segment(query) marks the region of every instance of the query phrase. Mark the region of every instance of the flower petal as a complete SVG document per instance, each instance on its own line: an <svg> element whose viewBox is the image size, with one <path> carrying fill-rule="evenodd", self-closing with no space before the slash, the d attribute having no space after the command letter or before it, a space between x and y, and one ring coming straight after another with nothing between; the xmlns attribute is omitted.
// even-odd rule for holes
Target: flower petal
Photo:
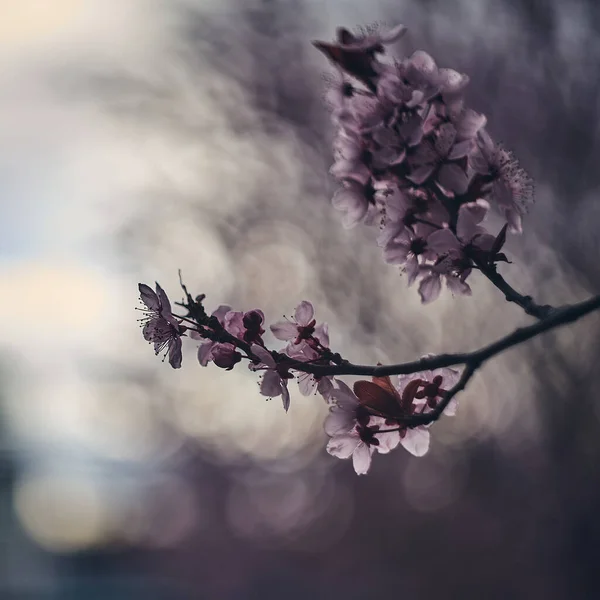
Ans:
<svg viewBox="0 0 600 600"><path fill-rule="evenodd" d="M458 277L447 275L446 278L446 283L447 287L453 295L459 295L468 296L472 295L472 291L469 285Z"/></svg>
<svg viewBox="0 0 600 600"><path fill-rule="evenodd" d="M430 274L421 280L418 291L420 295L423 305L431 302L438 298L441 290L441 285L440 276L436 274Z"/></svg>
<svg viewBox="0 0 600 600"><path fill-rule="evenodd" d="M295 313L295 319L298 324L302 326L308 325L312 320L314 316L314 307L310 302L306 301L302 301L296 308Z"/></svg>
<svg viewBox="0 0 600 600"><path fill-rule="evenodd" d="M327 403L331 401L331 393L334 389L333 384L330 377L322 377L318 382L317 386L317 390Z"/></svg>
<svg viewBox="0 0 600 600"><path fill-rule="evenodd" d="M327 448L326 447L328 453L333 456L343 459L347 459L351 457L360 442L358 435L345 434L343 435L337 435L328 441Z"/></svg>
<svg viewBox="0 0 600 600"><path fill-rule="evenodd" d="M408 256L409 250L409 245L402 241L398 242L391 241L385 248L384 251L384 259L386 263L391 264L400 264L406 262Z"/></svg>
<svg viewBox="0 0 600 600"><path fill-rule="evenodd" d="M212 341L208 341L200 345L198 349L198 359L201 366L207 366L208 362L212 359L212 351L217 342Z"/></svg>
<svg viewBox="0 0 600 600"><path fill-rule="evenodd" d="M224 318L226 314L232 310L230 306L226 305L220 305L212 314L211 316L216 317L220 323L223 323Z"/></svg>
<svg viewBox="0 0 600 600"><path fill-rule="evenodd" d="M156 282L156 290L158 298L160 302L161 308L161 313L163 317L171 316L172 314L170 302L166 294L160 285Z"/></svg>
<svg viewBox="0 0 600 600"><path fill-rule="evenodd" d="M400 435L399 431L391 431L393 432L376 434L376 436L380 443L376 448L377 452L384 454L388 453L399 445L400 441ZM393 426L383 426L382 429L389 429L393 428Z"/></svg>
<svg viewBox="0 0 600 600"><path fill-rule="evenodd" d="M455 416L457 411L458 406L458 402L456 398L455 397L451 399L446 408L443 412L444 415L449 416Z"/></svg>
<svg viewBox="0 0 600 600"><path fill-rule="evenodd" d="M285 341L289 340L294 339L298 336L298 329L296 325L288 321L280 321L270 326L271 331L277 339Z"/></svg>
<svg viewBox="0 0 600 600"><path fill-rule="evenodd" d="M410 453L417 457L420 457L425 455L429 449L430 441L430 434L428 430L422 427L419 427L407 430L404 436L400 441L401 445Z"/></svg>
<svg viewBox="0 0 600 600"><path fill-rule="evenodd" d="M309 396L313 393L316 386L317 382L313 375L309 373L298 373L297 377L300 393L305 396Z"/></svg>
<svg viewBox="0 0 600 600"><path fill-rule="evenodd" d="M258 357L262 364L273 369L276 367L276 363L274 359L270 353L266 349L256 343L251 346L252 353L257 357Z"/></svg>
<svg viewBox="0 0 600 600"><path fill-rule="evenodd" d="M331 408L330 412L326 418L324 424L324 429L327 435L332 437L350 432L354 427L356 423L353 413L343 410L336 406Z"/></svg>
<svg viewBox="0 0 600 600"><path fill-rule="evenodd" d="M159 299L157 295L149 286L145 284L139 283L138 287L140 294L141 299L148 309L153 310L159 310L160 306Z"/></svg>
<svg viewBox="0 0 600 600"><path fill-rule="evenodd" d="M181 368L182 362L182 343L181 339L178 335L177 337L173 338L169 346L169 362L171 366L175 369Z"/></svg>
<svg viewBox="0 0 600 600"><path fill-rule="evenodd" d="M281 390L283 407L286 412L288 412L290 404L290 394L287 385L287 380L280 379L280 388Z"/></svg>
<svg viewBox="0 0 600 600"><path fill-rule="evenodd" d="M451 250L459 250L462 246L450 229L441 229L428 236L427 243L428 248L441 255L450 251Z"/></svg>
<svg viewBox="0 0 600 600"><path fill-rule="evenodd" d="M265 396L270 397L276 397L282 394L282 379L274 370L267 370L264 374L260 386L260 393ZM288 406L289 404L289 394L288 396Z"/></svg>
<svg viewBox="0 0 600 600"><path fill-rule="evenodd" d="M456 164L443 164L438 173L437 180L443 187L458 194L463 194L467 191L469 180L468 176L462 168Z"/></svg>
<svg viewBox="0 0 600 600"><path fill-rule="evenodd" d="M417 256L411 254L407 259L405 265L404 270L407 275L407 285L410 286L414 283L419 273L419 264Z"/></svg>
<svg viewBox="0 0 600 600"><path fill-rule="evenodd" d="M353 464L355 471L358 475L363 475L367 473L370 467L373 449L368 446L363 442L360 442L354 451L353 456Z"/></svg>
<svg viewBox="0 0 600 600"><path fill-rule="evenodd" d="M331 399L337 403L342 409L352 413L359 404L359 400L351 389L344 383L338 380L335 380L340 387L331 391Z"/></svg>
<svg viewBox="0 0 600 600"><path fill-rule="evenodd" d="M315 326L315 331L313 335L324 347L328 348L330 343L328 331L328 323L323 323Z"/></svg>

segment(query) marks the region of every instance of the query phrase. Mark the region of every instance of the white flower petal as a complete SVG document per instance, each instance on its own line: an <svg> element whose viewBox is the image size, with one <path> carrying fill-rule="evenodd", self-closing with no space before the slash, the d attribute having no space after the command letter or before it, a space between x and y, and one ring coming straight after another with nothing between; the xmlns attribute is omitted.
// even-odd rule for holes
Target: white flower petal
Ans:
<svg viewBox="0 0 600 600"><path fill-rule="evenodd" d="M376 434L376 437L380 442L376 449L379 453L385 454L396 448L400 442L400 431L391 431L393 432ZM384 424L381 429L391 429L395 426L388 426Z"/></svg>
<svg viewBox="0 0 600 600"><path fill-rule="evenodd" d="M298 330L297 326L293 323L286 321L280 321L270 326L271 331L277 339L285 341L295 339L298 335Z"/></svg>
<svg viewBox="0 0 600 600"><path fill-rule="evenodd" d="M400 441L401 445L410 453L417 457L424 456L428 451L430 443L430 435L428 430L422 427L418 427L416 428L407 430L404 436Z"/></svg>
<svg viewBox="0 0 600 600"><path fill-rule="evenodd" d="M354 428L356 421L353 414L350 412L342 410L338 407L335 406L331 408L330 412L326 418L324 424L324 429L327 435L331 437L349 432Z"/></svg>
<svg viewBox="0 0 600 600"><path fill-rule="evenodd" d="M373 449L368 446L363 442L360 442L354 451L353 456L353 464L355 471L358 475L363 475L367 473L370 467Z"/></svg>
<svg viewBox="0 0 600 600"><path fill-rule="evenodd" d="M264 374L261 382L260 389L261 394L268 397L276 397L282 394L282 381L280 377L276 372L272 370L267 370Z"/></svg>
<svg viewBox="0 0 600 600"><path fill-rule="evenodd" d="M198 349L198 359L201 366L207 366L208 362L212 359L212 349L217 343L213 341L208 341L208 342L201 344Z"/></svg>
<svg viewBox="0 0 600 600"><path fill-rule="evenodd" d="M298 324L302 326L308 325L312 320L314 316L314 310L313 306L310 302L306 301L302 301L297 307L295 311L295 319Z"/></svg>
<svg viewBox="0 0 600 600"><path fill-rule="evenodd" d="M328 348L330 343L329 339L328 328L328 323L323 323L315 326L315 331L313 335L324 347Z"/></svg>
<svg viewBox="0 0 600 600"><path fill-rule="evenodd" d="M452 398L443 412L444 415L449 416L455 416L457 411L458 406L458 402L456 398Z"/></svg>
<svg viewBox="0 0 600 600"><path fill-rule="evenodd" d="M268 351L263 347L257 344L253 344L251 347L252 352L261 362L264 365L271 368L276 368L276 363L274 359Z"/></svg>
<svg viewBox="0 0 600 600"><path fill-rule="evenodd" d="M351 457L360 442L358 435L343 434L345 435L337 435L329 440L326 448L328 453L333 456L343 459L347 459Z"/></svg>

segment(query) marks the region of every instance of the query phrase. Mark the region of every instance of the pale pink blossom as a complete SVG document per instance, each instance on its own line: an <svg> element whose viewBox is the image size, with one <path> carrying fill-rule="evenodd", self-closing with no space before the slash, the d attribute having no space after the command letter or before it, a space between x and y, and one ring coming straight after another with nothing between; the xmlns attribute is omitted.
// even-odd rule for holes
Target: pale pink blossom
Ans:
<svg viewBox="0 0 600 600"><path fill-rule="evenodd" d="M156 282L156 292L145 284L140 283L138 287L141 299L146 308L142 311L147 314L140 320L143 324L143 336L145 340L154 344L155 354L159 354L164 348L168 352L170 366L180 369L182 361L182 346L181 337L187 329L180 322L173 316L171 307L168 297L160 285Z"/></svg>
<svg viewBox="0 0 600 600"><path fill-rule="evenodd" d="M269 397L277 397L281 395L284 409L287 413L290 405L290 397L287 385L287 380L292 377L288 372L281 369L269 351L256 343L251 346L252 353L261 361L258 365L253 364L249 365L252 370L264 370L260 386L260 391L262 395Z"/></svg>
<svg viewBox="0 0 600 600"><path fill-rule="evenodd" d="M324 423L325 432L331 437L326 448L328 453L339 458L346 459L352 457L355 471L358 475L366 474L370 467L372 455L375 451L383 454L388 453L397 446L400 441L400 434L397 427L394 431L378 433L379 429L393 429L386 426L385 419L369 414L363 410L355 394L342 382L336 380L337 388L330 392L330 398L334 402Z"/></svg>
<svg viewBox="0 0 600 600"><path fill-rule="evenodd" d="M460 372L456 369L444 367L432 370L419 372L407 375L398 375L398 388L401 394L411 382L418 380L421 382L419 389L415 394L413 402L415 406L420 408L417 412L427 413L432 411L443 398L444 394L453 388L458 382L460 378ZM452 398L448 405L444 410L444 415L449 416L455 416L458 405L456 398ZM430 354L422 357L427 358L433 356Z"/></svg>
<svg viewBox="0 0 600 600"><path fill-rule="evenodd" d="M277 339L285 341L290 341L295 345L299 345L308 341L315 340L323 347L329 347L328 325L325 323L317 325L314 316L314 308L311 302L303 301L296 307L294 316L292 320L281 321L270 326L271 331Z"/></svg>
<svg viewBox="0 0 600 600"><path fill-rule="evenodd" d="M190 334L193 339L204 340L200 345L198 349L198 360L201 366L207 366L212 361L218 367L230 370L241 360L241 355L237 352L234 344L230 343L217 342L203 337L199 332L194 331ZM228 333L242 339L244 331L243 322L243 313L232 311L230 306L226 305L221 305L210 315L218 320L218 321Z"/></svg>
<svg viewBox="0 0 600 600"><path fill-rule="evenodd" d="M370 169L365 162L365 146L364 142L356 133L340 131L334 142L334 163L331 167L329 172L339 181L351 180L363 186L369 182L371 175Z"/></svg>
<svg viewBox="0 0 600 600"><path fill-rule="evenodd" d="M441 290L441 277L445 278L447 286L453 294L464 295L471 295L471 289L465 281L472 269L472 261L467 257L466 247L475 247L485 252L491 249L495 239L481 224L489 209L489 204L484 200L479 199L475 202L463 204L459 210L456 229L456 235L448 228L441 229L432 233L427 239L429 248L440 256L435 263L422 270L426 274L420 282L419 293L424 304L429 303L437 298Z"/></svg>
<svg viewBox="0 0 600 600"><path fill-rule="evenodd" d="M532 180L520 166L518 161L510 152L495 144L485 129L481 129L478 133L477 142L477 150L469 158L470 165L475 172L483 176L486 183L483 188L495 202L507 221L511 233L522 233L522 218L534 200L534 188Z"/></svg>
<svg viewBox="0 0 600 600"><path fill-rule="evenodd" d="M436 129L433 141L425 141L419 146L414 154L408 160L411 166L411 171L407 178L417 185L422 185L431 178L435 181L444 189L457 194L464 194L468 187L469 178L465 170L457 161L467 155L471 149L471 140L456 142L456 128L450 123L445 123Z"/></svg>
<svg viewBox="0 0 600 600"><path fill-rule="evenodd" d="M430 226L417 223L414 227L412 231L405 229L384 247L384 259L387 264L402 264L408 277L408 285L412 284L420 273L423 261L429 260L433 260L437 257L436 253L429 248L428 241L429 236L436 230Z"/></svg>
<svg viewBox="0 0 600 600"><path fill-rule="evenodd" d="M335 209L343 213L342 222L344 228L348 229L352 228L365 219L369 210L369 201L365 193L365 188L355 181L349 180L343 182L343 187L339 188L335 193L332 200L332 204Z"/></svg>
<svg viewBox="0 0 600 600"><path fill-rule="evenodd" d="M329 376L317 377L310 373L298 371L296 375L301 395L308 396L316 392L322 395L325 401L329 401L330 392L332 391L332 377ZM323 354L320 350L305 343L298 345L291 343L284 349L284 353L291 358L302 362L315 361Z"/></svg>

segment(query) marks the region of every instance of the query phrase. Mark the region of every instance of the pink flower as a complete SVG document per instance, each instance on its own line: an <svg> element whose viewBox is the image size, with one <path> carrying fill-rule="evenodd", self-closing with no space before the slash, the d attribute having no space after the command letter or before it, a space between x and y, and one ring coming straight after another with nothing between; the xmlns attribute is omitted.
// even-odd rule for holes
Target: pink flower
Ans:
<svg viewBox="0 0 600 600"><path fill-rule="evenodd" d="M445 276L447 285L453 294L470 295L472 291L465 281L471 272L472 264L465 251L466 247L473 246L484 251L489 251L494 243L494 236L490 235L480 224L489 210L489 204L483 199L475 202L463 204L459 210L456 229L456 235L448 228L441 229L432 233L428 238L428 245L430 249L437 253L439 257L435 264L423 270L428 273L421 281L419 288L419 293L424 304L431 302L437 298L441 290L441 277Z"/></svg>
<svg viewBox="0 0 600 600"><path fill-rule="evenodd" d="M403 105L409 108L415 107L422 103L425 99L423 92L414 88L406 79L404 65L400 64L380 64L376 67L379 74L377 85L377 95L381 98L397 105Z"/></svg>
<svg viewBox="0 0 600 600"><path fill-rule="evenodd" d="M285 341L292 341L292 345L297 345L304 344L316 341L321 345L325 347L329 347L328 327L326 323L317 325L314 316L314 307L309 301L303 301L296 307L293 321L286 320L278 322L270 326L271 331L277 339Z"/></svg>
<svg viewBox="0 0 600 600"><path fill-rule="evenodd" d="M408 375L398 375L398 388L402 394L413 381L421 381L418 390L414 395L413 405L422 409L419 412L431 412L443 398L446 393L455 386L460 378L460 371L450 368L440 368L434 370L419 372ZM453 398L445 409L443 414L450 416L455 416L458 405L456 398ZM429 357L433 355L426 355L423 358Z"/></svg>
<svg viewBox="0 0 600 600"><path fill-rule="evenodd" d="M451 123L445 123L437 128L433 142L425 141L418 147L414 155L408 159L411 166L411 171L407 179L420 186L432 177L444 189L457 194L464 194L468 188L469 179L465 170L457 161L466 156L470 152L472 144L471 140L457 141L457 130Z"/></svg>
<svg viewBox="0 0 600 600"><path fill-rule="evenodd" d="M261 362L257 365L248 365L253 370L265 370L260 386L260 391L262 395L269 397L276 397L281 395L284 409L287 413L290 405L290 397L287 385L287 380L292 377L287 370L283 370L276 362L271 353L261 346L254 344L250 347L253 353Z"/></svg>
<svg viewBox="0 0 600 600"><path fill-rule="evenodd" d="M342 128L346 133L363 134L368 133L377 127L382 125L386 116L389 111L389 107L385 104L376 96L369 92L364 92L355 94L347 100L343 110L333 113L333 119L334 123Z"/></svg>
<svg viewBox="0 0 600 600"><path fill-rule="evenodd" d="M405 229L396 237L392 241L388 242L384 249L384 260L389 264L404 264L404 270L407 274L408 278L408 286L414 282L421 270L423 260L435 260L436 254L429 248L428 241L429 236L436 230L430 226L417 223L414 227L412 231Z"/></svg>
<svg viewBox="0 0 600 600"><path fill-rule="evenodd" d="M140 292L140 298L146 307L145 312L146 316L142 318L144 339L154 344L155 354L159 354L166 347L169 357L169 363L174 368L180 368L182 361L181 345L181 337L187 329L173 316L169 299L160 285L156 282L156 293L147 285L140 283L138 287Z"/></svg>
<svg viewBox="0 0 600 600"><path fill-rule="evenodd" d="M414 226L422 219L440 227L445 226L449 220L448 213L438 200L429 196L425 191L414 187L401 189L395 182L382 181L375 185L377 189L375 196L377 202L383 206L384 216L380 232L377 238L377 242L380 247L385 247L402 233L407 227L411 233L415 233Z"/></svg>
<svg viewBox="0 0 600 600"><path fill-rule="evenodd" d="M305 396L309 396L316 391L322 395L325 401L329 401L330 392L332 391L332 377L326 376L318 378L309 373L298 371L296 375L298 382L300 392ZM295 345L291 343L284 349L284 353L291 358L302 362L315 361L322 355L321 351L312 347L306 343Z"/></svg>
<svg viewBox="0 0 600 600"><path fill-rule="evenodd" d="M264 315L261 310L257 309L244 313L240 311L232 311L228 305L222 305L210 315L216 318L225 331L237 338L247 343L262 343ZM216 366L230 370L241 360L241 355L236 350L236 345L228 342L218 342L208 339L207 341L200 333L193 331L191 337L195 339L206 340L198 348L198 360L202 366L207 366L208 362L213 361Z"/></svg>
<svg viewBox="0 0 600 600"><path fill-rule="evenodd" d="M341 130L334 142L334 149L335 161L330 170L330 174L340 181L349 180L354 181L363 186L369 182L371 175L370 169L365 163L365 148L363 140L357 134L350 132L345 132Z"/></svg>
<svg viewBox="0 0 600 600"><path fill-rule="evenodd" d="M478 132L477 144L478 150L469 159L471 166L475 172L483 176L486 181L484 189L496 203L509 225L509 230L513 233L522 233L522 217L528 210L534 199L534 188L532 180L520 166L518 161L512 154L501 147L495 145L488 133L483 129Z"/></svg>
<svg viewBox="0 0 600 600"><path fill-rule="evenodd" d="M335 209L344 213L342 219L343 228L349 229L354 227L360 222L364 220L368 213L369 209L369 201L365 193L364 187L355 181L349 180L343 182L343 187L339 188L335 193L332 200L332 204Z"/></svg>
<svg viewBox="0 0 600 600"><path fill-rule="evenodd" d="M241 360L241 356L236 350L235 346L230 343L222 343L203 338L198 332L192 330L190 337L197 340L204 340L198 349L198 359L201 366L207 366L210 361L214 361L217 366L230 370ZM226 318L231 330L229 332L235 335L234 331L242 332L242 313L236 313L227 305L220 305L212 314L225 329ZM240 315L239 320L237 315Z"/></svg>
<svg viewBox="0 0 600 600"><path fill-rule="evenodd" d="M372 456L376 450L380 453L388 453L397 446L400 441L400 434L397 428L389 433L378 433L379 429L386 429L385 419L369 414L360 405L358 399L350 389L337 379L338 388L331 391L330 396L335 403L331 408L324 425L326 433L331 437L327 446L327 453L342 459L352 458L355 471L358 475L366 474L370 467Z"/></svg>

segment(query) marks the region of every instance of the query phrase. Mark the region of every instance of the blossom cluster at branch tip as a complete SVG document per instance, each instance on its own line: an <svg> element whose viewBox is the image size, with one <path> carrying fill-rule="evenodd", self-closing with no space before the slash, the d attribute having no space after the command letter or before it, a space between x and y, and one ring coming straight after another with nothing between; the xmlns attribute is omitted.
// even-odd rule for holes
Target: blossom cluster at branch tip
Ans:
<svg viewBox="0 0 600 600"><path fill-rule="evenodd" d="M427 424L410 428L405 421L414 414L426 414L433 411L459 379L459 372L448 367L409 375L398 376L397 383L392 383L391 377L373 377L372 381L359 381L354 384L354 391L339 379L334 380L335 388L329 393L333 403L324 426L326 433L331 437L326 449L331 455L344 459L352 457L355 471L359 475L368 473L374 452L387 454L401 444L413 456L424 456L429 450L430 436ZM444 414L452 416L456 413L457 403L452 398L444 410Z"/></svg>
<svg viewBox="0 0 600 600"><path fill-rule="evenodd" d="M492 266L504 256L489 253L497 236L491 235L482 223L491 205L505 218L510 232L522 232L522 218L533 201L533 183L512 154L493 141L485 128L486 117L465 106L463 93L469 81L469 77L450 68L440 68L429 54L420 50L401 60L386 61L384 45L397 40L407 29L402 25L389 29L372 29L356 35L339 28L336 42L312 42L334 64L336 71L326 95L336 132L333 144L334 160L330 172L341 185L332 198L333 207L342 213L342 224L349 229L360 223L380 225L379 242L386 262L401 265L406 273L409 286L419 278L419 291L423 304L438 298L443 280L452 294L467 295L472 291L466 281L476 260Z"/></svg>

